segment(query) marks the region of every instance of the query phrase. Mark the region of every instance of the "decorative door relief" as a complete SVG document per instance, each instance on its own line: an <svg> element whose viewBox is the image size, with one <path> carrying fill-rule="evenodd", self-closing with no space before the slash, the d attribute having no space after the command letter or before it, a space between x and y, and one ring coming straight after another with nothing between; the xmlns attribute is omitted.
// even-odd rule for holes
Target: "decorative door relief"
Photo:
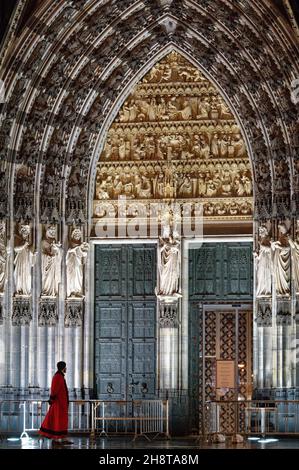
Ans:
<svg viewBox="0 0 299 470"><path fill-rule="evenodd" d="M95 368L97 392L98 397L105 400L129 400L133 398L152 398L156 396L156 300L154 291L156 283L156 246L147 244L136 244L132 245L97 245L95 253Z"/></svg>
<svg viewBox="0 0 299 470"><path fill-rule="evenodd" d="M32 319L31 305L32 285L32 270L35 260L35 256L32 243L32 231L30 225L23 225L21 224L16 226L16 229L14 245L14 293L12 319L12 324L16 326L23 325L29 325Z"/></svg>
<svg viewBox="0 0 299 470"><path fill-rule="evenodd" d="M252 293L253 289L252 274L253 269L252 256L252 243L242 242L231 242L229 243L204 243L200 249L192 249L189 253L189 298L193 301L203 300L208 301L252 301Z"/></svg>

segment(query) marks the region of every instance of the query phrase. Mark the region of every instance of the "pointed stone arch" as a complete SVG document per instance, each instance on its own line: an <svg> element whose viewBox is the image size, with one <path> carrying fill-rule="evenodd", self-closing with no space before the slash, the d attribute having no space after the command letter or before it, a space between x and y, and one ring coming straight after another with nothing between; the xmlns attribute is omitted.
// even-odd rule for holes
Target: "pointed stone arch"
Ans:
<svg viewBox="0 0 299 470"><path fill-rule="evenodd" d="M132 171L135 176L131 175L131 181L141 178L146 182L148 198L141 194L141 201L138 195L138 190L134 191L127 202L133 206L136 204L146 205L154 201L157 205L157 200L161 197L155 188L155 179L159 176L151 174L151 167L157 165L162 170L163 165L171 164L165 153L163 161L159 155L149 157L143 156L141 161L135 159L132 141L142 139L143 134L149 135L155 142L156 153L159 138L156 133L162 132L165 138L171 134L177 134L175 127L183 126L182 129L186 126L191 128L187 134L182 130L182 140L191 153L188 157L182 156L180 150L176 155L172 157L174 168L178 167L177 179L174 185L175 199L177 204L182 204L191 198L194 203L194 197L197 197L197 172L201 171L207 165L213 173L212 167L217 164L219 168L223 166L235 165L239 168L245 168L249 169L248 164L251 168L246 174L252 180L252 165L247 156L247 151L239 158L234 158L230 146L230 158L228 152L226 157L219 155L220 160L217 162L211 152L207 155L200 157L198 153L194 154L191 143L198 132L203 138L207 138L210 145L211 139L215 132L228 132L232 140L228 136L228 142L233 143L233 137L234 133L241 134L241 124L235 118L232 111L223 94L219 93L219 88L199 69L198 64L189 58L185 52L181 53L180 48L175 45L170 44L158 52L157 56L153 57L133 78L134 82L130 82L124 91L119 95L112 108L97 137L90 167L90 171L88 184L89 198L89 215L88 219L91 224L89 232L91 236L95 236L95 224L101 224L105 218L101 220L95 214L95 208L102 213L107 211L109 207L117 213L117 202L114 196L114 189L110 188L108 198L108 193L103 192L103 198L96 195L95 184L98 188L100 182L105 186L106 178L110 175L114 178L111 172L113 167L115 173L122 187L122 168L127 168L132 167ZM142 99L145 107L149 100L149 95L157 98L155 91L156 85L161 91L162 95L167 101L171 100L179 101L179 98L174 91L174 87L180 87L180 92L194 109L195 104L194 100L208 99L209 94L215 96L217 102L225 104L230 111L230 116L227 121L222 121L223 117L215 117L210 116L205 118L196 117L193 110L190 119L190 123L183 118L178 116L173 119L167 113L165 124L158 118L153 121L146 115L141 121L138 118L132 121L125 119L120 121L120 112L124 112L124 106L129 106L130 99L137 94L138 100ZM222 195L222 183L218 180L216 192L214 196L215 212L209 213L206 206L213 206L213 198L200 192L197 200L204 204L205 225L210 213L210 219L224 220L228 221L230 212L230 204L235 204L238 209L234 216L231 216L235 225L237 220L248 226L249 234L252 230L251 221L252 214L251 210L244 215L240 210L245 203L249 205L245 207L251 207L252 201L251 193L239 192L234 187L235 173L232 177L232 183L228 192L223 191L223 198ZM187 70L198 71L200 79L193 82L190 78L184 84L184 80L177 77L173 80L167 79L154 83L149 76L152 70L157 67L166 65L175 77L179 70L175 67L180 63L181 68L183 63ZM122 159L115 156L110 160L105 157L104 147L111 131L115 136L117 145L119 139L118 135L120 132L122 137L130 141L129 145L130 149L129 154ZM180 186L184 181L184 185L189 177L185 175L191 170L193 181L190 193L184 195L180 190ZM137 168L143 163L149 172L146 177L147 170L139 170L144 172L142 177ZM168 120L174 125L173 130L168 129L168 133L164 134L167 127ZM102 177L100 167L104 169L108 165L105 178ZM145 87L150 87L150 91L147 93L144 87L144 79L146 79ZM242 201L237 196L242 193L243 198ZM134 137L133 139L128 135L134 132ZM172 63L174 59L176 64L173 69ZM222 169L218 175L222 179ZM189 84L193 91L188 90ZM181 91L186 87L185 94ZM190 164L193 169L188 170ZM129 131L133 125L134 130ZM175 105L180 107L179 102ZM108 225L112 222L107 220ZM246 137L246 132L242 132ZM168 87L168 93L165 91ZM245 146L244 138L242 140ZM152 126L156 127L155 131ZM204 83L200 82L204 79ZM210 129L214 128L214 132ZM198 166L198 170L194 169Z"/></svg>
<svg viewBox="0 0 299 470"><path fill-rule="evenodd" d="M160 61L173 51L177 52L202 73L207 77L209 81L213 84L228 106L235 118L239 126L246 144L249 154L250 150L250 141L241 121L229 98L225 93L225 90L220 89L218 84L213 76L211 76L207 70L203 70L195 59L182 49L176 44L170 43L157 52L157 54L148 61L135 75L130 82L120 93L114 103L107 118L98 134L92 153L88 179L88 219L90 222L92 211L92 206L94 195L96 168L99 158L106 140L108 130L115 119L128 96L129 96L146 74ZM250 161L251 163L252 173L254 169L251 157Z"/></svg>
<svg viewBox="0 0 299 470"><path fill-rule="evenodd" d="M41 252L42 224L55 223L59 225L58 238L66 252L73 223L82 226L85 241L89 238L89 202L92 196L95 165L108 128L130 89L160 57L172 48L177 50L208 76L225 98L242 128L251 159L255 185L255 230L260 223L267 222L267 229L276 238L278 221L288 219L288 229L295 234L295 222L299 215L299 145L298 106L291 101L292 81L299 77L298 43L292 30L270 0L85 0L44 0L16 36L12 35L7 49L3 51L0 77L5 83L6 99L0 110L0 219L7 219L5 241L13 249L16 230L20 222L32 221L32 235L34 250ZM8 358L5 373L11 382L26 387L25 379L29 371L35 386L48 387L45 371L39 369L34 347L37 348L38 320L46 321L46 328L53 319L60 322L59 336L62 342L72 334L64 330L63 319L68 327L73 320L73 305L65 295L65 288L52 302L44 303L44 314L39 312L41 297L41 266L36 264L32 272L33 291L24 302L14 297L13 260L11 256L3 308L4 336L7 341ZM74 387L92 389L92 358L88 355L92 316L89 302L80 298L78 318L79 328L86 308L81 338L85 345L84 367L80 368ZM29 325L32 348L26 348L26 364L16 369L12 352L24 340L12 328L13 323ZM257 325L269 326L269 306L261 303L255 315ZM289 319L291 310L284 312L284 304L276 309L282 320ZM48 328L44 343L54 344L54 333ZM263 387L263 371L257 371L258 386ZM268 351L270 359L276 357L276 348ZM292 298L292 314L294 318L296 301ZM91 287L85 285L86 293L90 295ZM275 324L272 332L277 335Z"/></svg>
<svg viewBox="0 0 299 470"><path fill-rule="evenodd" d="M8 81L8 101L6 109L6 122L1 130L7 136L5 130L11 125L11 139L3 147L2 155L8 162L23 162L25 154L23 145L30 125L30 119L35 120L36 98L45 89L54 49L59 63L73 62L73 71L63 83L58 77L56 98L47 97L47 119L41 125L40 133L43 137L30 136L36 143L31 147L34 163L42 163L34 176L36 183L36 197L39 197L41 188L46 188L45 171L53 162L51 135L52 129L65 124L65 134L58 139L62 182L56 195L57 210L65 212L60 205L68 195L66 215L71 212L70 206L75 206L74 220L79 219L76 204L69 193L68 180L68 170L76 161L76 139L82 128L89 128L93 123L97 130L102 126L106 114L124 92L128 75L136 77L144 67L142 59L146 54L148 62L164 48L172 44L197 62L198 66L210 72L210 76L217 80L219 89L225 91L244 128L250 148L256 182L256 218L283 217L297 211L294 161L297 145L295 134L297 110L290 100L289 92L291 79L295 77L298 69L295 53L297 46L285 24L276 24L274 14L264 2L248 2L244 0L240 5L225 4L220 0L215 5L208 1L203 3L178 1L168 2L141 2L128 0L120 5L108 2L102 7L101 2L81 1L72 6L62 1L54 7L49 1L38 10L25 35L16 42L14 60L7 60L6 65L11 67L4 78ZM68 103L62 98L77 89L75 83L82 74L83 64L93 60L104 66L99 82L85 98L85 107L69 99ZM88 118L87 111L91 104L92 96L101 92L105 95L98 109L100 118L96 122ZM27 97L22 101L20 91L15 87L37 64L41 72L35 73L35 83L26 82ZM92 173L89 163L96 151L93 144L89 147L82 173L82 186L86 187L88 175ZM99 20L91 42L86 27L92 15ZM87 199L86 194L80 210L86 220ZM83 41L76 43L79 30L83 35ZM12 72L18 64L19 76ZM265 205L265 194L270 202L269 206ZM106 40L103 31L110 33ZM272 186L268 182L270 174L272 178ZM101 25L107 27L98 32ZM263 33L260 25L266 26ZM63 47L69 47L67 54ZM49 213L45 218L52 219Z"/></svg>

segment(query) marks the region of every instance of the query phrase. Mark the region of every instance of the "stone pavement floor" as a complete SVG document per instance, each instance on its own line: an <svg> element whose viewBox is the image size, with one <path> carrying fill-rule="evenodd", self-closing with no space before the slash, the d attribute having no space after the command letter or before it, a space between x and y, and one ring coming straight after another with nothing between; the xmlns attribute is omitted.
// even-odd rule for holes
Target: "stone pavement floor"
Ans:
<svg viewBox="0 0 299 470"><path fill-rule="evenodd" d="M174 437L170 439L158 438L149 441L142 437L134 441L132 436L97 437L96 439L92 439L88 436L69 435L68 439L74 442L72 445L66 445L54 448L57 449L158 449L176 449L181 450L188 449L192 450L201 449L299 449L299 437L269 437L265 438L259 437L245 439L244 443L236 444L232 444L229 440L225 443L218 444L206 442L198 439L196 436L186 437ZM16 436L2 436L0 443L0 449L52 449L52 444L51 440L45 439L41 439L37 436L32 436L28 439L20 439Z"/></svg>

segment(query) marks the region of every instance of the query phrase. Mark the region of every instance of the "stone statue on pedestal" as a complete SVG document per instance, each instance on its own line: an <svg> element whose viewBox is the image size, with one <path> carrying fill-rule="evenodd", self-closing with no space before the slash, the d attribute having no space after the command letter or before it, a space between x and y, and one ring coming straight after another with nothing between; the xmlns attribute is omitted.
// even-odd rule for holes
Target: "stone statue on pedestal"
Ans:
<svg viewBox="0 0 299 470"><path fill-rule="evenodd" d="M19 233L21 237L21 243L14 248L15 255L14 264L15 268L14 269L15 293L18 295L22 295L29 296L31 293L31 270L33 263L33 254L32 250L30 246L30 225L22 225L20 228Z"/></svg>
<svg viewBox="0 0 299 470"><path fill-rule="evenodd" d="M166 238L159 237L160 241L159 254L158 264L159 276L159 286L156 292L158 296L181 296L179 292L180 268L180 244L179 240L175 238L171 235L168 236L170 237Z"/></svg>
<svg viewBox="0 0 299 470"><path fill-rule="evenodd" d="M272 259L271 244L270 239L267 228L264 226L259 226L259 253L255 252L254 254L256 258L256 275L257 281L256 286L256 296L266 296L271 295L271 288L272 284L271 280L272 272Z"/></svg>
<svg viewBox="0 0 299 470"><path fill-rule="evenodd" d="M290 295L290 261L291 257L290 248L289 238L287 234L287 229L285 224L278 224L279 234L278 241L271 241L271 246L274 253L273 258L274 278L275 276L276 293L279 295Z"/></svg>
<svg viewBox="0 0 299 470"><path fill-rule="evenodd" d="M42 295L47 296L51 296L55 297L58 293L58 288L61 281L61 267L62 251L61 244L56 242L56 226L49 226L46 231L46 236L44 240L42 240Z"/></svg>
<svg viewBox="0 0 299 470"><path fill-rule="evenodd" d="M299 221L297 221L297 225L295 239L294 241L290 236L289 239L289 243L291 247L292 269L292 277L294 284L294 289L296 294L299 294Z"/></svg>
<svg viewBox="0 0 299 470"><path fill-rule="evenodd" d="M67 281L67 297L83 297L83 263L88 255L89 245L85 242L81 242L82 234L80 229L74 229L71 236L70 248L68 249L66 259Z"/></svg>

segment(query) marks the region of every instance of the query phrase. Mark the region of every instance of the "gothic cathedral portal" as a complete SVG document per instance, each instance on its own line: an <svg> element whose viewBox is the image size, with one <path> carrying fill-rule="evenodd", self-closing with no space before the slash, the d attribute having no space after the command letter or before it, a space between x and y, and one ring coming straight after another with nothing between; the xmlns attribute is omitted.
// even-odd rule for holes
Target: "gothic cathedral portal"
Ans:
<svg viewBox="0 0 299 470"><path fill-rule="evenodd" d="M0 431L22 432L25 414L36 431L42 414L46 414L52 381L58 363L67 365L70 431L88 432L101 424L100 432L133 432L139 435L212 434L239 438L267 426L268 433L299 433L299 370L298 351L299 323L299 54L296 0L55 0L13 0L0 3L0 118ZM256 405L256 400L269 405L269 412ZM2 7L7 3L7 32Z"/></svg>
<svg viewBox="0 0 299 470"><path fill-rule="evenodd" d="M251 231L252 217L252 183L251 168L240 129L224 100L210 81L179 53L173 50L159 61L131 91L109 129L98 162L93 207L93 223L95 271L95 392L98 398L106 400L120 400L168 398L170 402L171 432L199 431L204 424L204 401L219 398L222 393L217 384L216 365L222 360L234 361L235 380L232 388L223 394L228 399L236 398L248 399L251 395L252 284L253 280ZM225 345L221 335L229 335L229 345ZM175 248L180 255L171 262ZM167 246L167 241L177 239L176 243ZM215 316L215 325L210 322L211 314ZM208 355L203 363L198 357Z"/></svg>

